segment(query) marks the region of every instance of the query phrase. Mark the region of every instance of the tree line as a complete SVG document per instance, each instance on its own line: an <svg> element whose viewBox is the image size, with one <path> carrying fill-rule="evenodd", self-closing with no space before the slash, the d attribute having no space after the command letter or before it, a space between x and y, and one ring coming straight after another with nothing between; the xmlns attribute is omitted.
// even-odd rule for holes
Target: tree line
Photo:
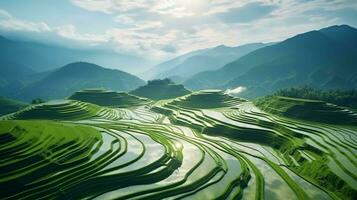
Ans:
<svg viewBox="0 0 357 200"><path fill-rule="evenodd" d="M326 101L327 102L342 106L357 108L357 90L353 89L354 90L325 90L315 89L307 86L303 86L301 87L295 87L283 89L278 90L274 95L278 96L282 96L296 98L310 99Z"/></svg>

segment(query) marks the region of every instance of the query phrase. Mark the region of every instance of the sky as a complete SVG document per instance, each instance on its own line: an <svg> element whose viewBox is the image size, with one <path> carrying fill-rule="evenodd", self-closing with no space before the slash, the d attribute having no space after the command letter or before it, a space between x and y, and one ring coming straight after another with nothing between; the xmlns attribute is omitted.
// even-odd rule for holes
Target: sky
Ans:
<svg viewBox="0 0 357 200"><path fill-rule="evenodd" d="M74 48L99 48L112 49L118 52L147 58L158 62L198 49L208 48L220 45L235 46L256 42L274 42L283 40L296 34L337 24L346 24L357 27L357 0L236 0L25 0L0 0L0 34L13 38L67 46Z"/></svg>

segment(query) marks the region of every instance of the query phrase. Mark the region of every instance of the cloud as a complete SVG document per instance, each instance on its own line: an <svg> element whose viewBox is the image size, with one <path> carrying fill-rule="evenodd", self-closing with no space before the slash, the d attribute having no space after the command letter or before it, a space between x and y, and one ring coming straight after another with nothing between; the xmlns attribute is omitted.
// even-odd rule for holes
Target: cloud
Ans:
<svg viewBox="0 0 357 200"><path fill-rule="evenodd" d="M0 19L3 18L11 18L11 16L7 11L0 9Z"/></svg>
<svg viewBox="0 0 357 200"><path fill-rule="evenodd" d="M165 52L171 53L175 53L177 51L177 47L176 49L175 45L171 44L164 44L166 45L161 45L163 46L159 49Z"/></svg>
<svg viewBox="0 0 357 200"><path fill-rule="evenodd" d="M98 34L87 34L89 33L82 34L78 33L76 27L73 25L65 25L67 26L63 26L54 28L54 29L58 35L68 39L79 41L81 41L90 42L92 45L96 43L100 43L107 42L109 38L107 37L109 36Z"/></svg>
<svg viewBox="0 0 357 200"><path fill-rule="evenodd" d="M262 18L270 14L273 10L277 8L275 5L264 4L262 3L256 2L254 3L250 3L245 5L241 7L232 8L225 12L217 13L217 16L225 22L230 23L248 23Z"/></svg>
<svg viewBox="0 0 357 200"><path fill-rule="evenodd" d="M136 1L130 0L71 0L72 3L77 6L89 11L93 11L102 12L107 14L111 14L115 12L122 12L140 8L147 8L155 2L154 0L134 0Z"/></svg>
<svg viewBox="0 0 357 200"><path fill-rule="evenodd" d="M33 22L24 20L20 20L13 17L11 14L4 10L0 9L0 29L10 31L17 31L36 32L47 32L51 31L51 29L46 23L42 22Z"/></svg>
<svg viewBox="0 0 357 200"><path fill-rule="evenodd" d="M238 86L240 87L237 87L233 89L227 89L225 92L225 94L234 95L236 95L247 90L247 88L242 86Z"/></svg>
<svg viewBox="0 0 357 200"><path fill-rule="evenodd" d="M111 13L111 8L114 6L114 2L110 0L71 0L71 1L73 4L89 11L97 11L109 14Z"/></svg>
<svg viewBox="0 0 357 200"><path fill-rule="evenodd" d="M193 1L187 0L141 0L137 1L125 0L118 0L106 1L106 5L112 6L104 6L98 9L95 0L72 0L78 6L89 11L99 11L110 15L114 15L113 20L117 23L118 27L113 28L106 30L103 34L119 48L124 48L128 51L135 52L140 55L144 55L161 59L165 57L172 56L194 50L198 48L205 48L215 46L222 44L232 45L236 45L238 39L240 27L230 25L225 21L232 17L225 16L225 20L217 19L217 13L233 14L237 11L249 10L245 12L257 10L251 17L251 20L256 20L262 17L261 11L265 11L264 15L268 14L274 6L265 1L256 3L246 0L238 1L216 0L197 0ZM242 19L245 23L250 20Z"/></svg>
<svg viewBox="0 0 357 200"><path fill-rule="evenodd" d="M299 33L332 25L350 22L352 26L357 26L357 21L354 15L357 9L357 0L316 0L312 1L302 0L241 0L237 1L231 0L69 0L76 10L75 16L80 20L61 21L48 24L44 15L44 21L34 22L17 19L4 10L0 10L0 29L27 31L42 33L50 33L58 37L83 44L96 45L115 49L119 51L160 60L170 58L193 50L212 47L223 44L230 46L235 46L252 42L265 42L280 41ZM86 15L95 16L96 21L89 25L84 22L88 19Z"/></svg>
<svg viewBox="0 0 357 200"><path fill-rule="evenodd" d="M114 18L115 23L116 22L125 25L128 30L136 30L138 31L147 29L158 28L163 26L163 24L161 21L157 20L147 20L143 19L139 20L135 19L136 18L131 15L119 15Z"/></svg>

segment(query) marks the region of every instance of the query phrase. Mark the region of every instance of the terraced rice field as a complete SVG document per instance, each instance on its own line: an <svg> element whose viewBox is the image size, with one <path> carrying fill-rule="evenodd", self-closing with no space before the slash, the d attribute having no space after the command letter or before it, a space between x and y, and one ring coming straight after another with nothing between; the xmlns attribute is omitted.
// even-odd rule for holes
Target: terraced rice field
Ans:
<svg viewBox="0 0 357 200"><path fill-rule="evenodd" d="M122 108L110 108L72 100L55 101L30 107L16 113L4 116L0 124L0 199L270 199L356 199L357 192L357 128L353 126L332 125L313 122L301 121L272 115L261 111L250 102L225 95L218 91L203 91L172 100L160 101L145 105Z"/></svg>

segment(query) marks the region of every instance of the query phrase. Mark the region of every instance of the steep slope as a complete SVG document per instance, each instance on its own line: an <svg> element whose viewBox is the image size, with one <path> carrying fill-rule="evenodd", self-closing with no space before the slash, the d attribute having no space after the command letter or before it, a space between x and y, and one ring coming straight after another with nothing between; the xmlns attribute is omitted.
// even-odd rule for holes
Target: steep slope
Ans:
<svg viewBox="0 0 357 200"><path fill-rule="evenodd" d="M27 103L15 100L6 98L4 97L0 97L0 115L4 115L10 113L15 112L27 106L28 105Z"/></svg>
<svg viewBox="0 0 357 200"><path fill-rule="evenodd" d="M213 88L232 88L240 86L244 86L248 88L247 92L250 97L260 96L281 88L302 85L308 85L314 87L326 89L349 89L357 87L357 50L355 44L357 40L357 30L346 25L329 27L318 31L313 31L295 36L277 44L259 49L231 63L216 71L209 71L200 73L192 77L183 84L190 89Z"/></svg>
<svg viewBox="0 0 357 200"><path fill-rule="evenodd" d="M267 45L262 43L253 43L235 47L230 47L222 45L213 48L205 49L200 50L188 53L163 63L156 66L152 69L153 73L152 77L157 78L178 77L187 78L197 73L207 70L213 70L218 69L224 65L234 60L255 50L263 47Z"/></svg>
<svg viewBox="0 0 357 200"><path fill-rule="evenodd" d="M154 66L148 70L144 72L141 76L146 79L152 79L156 77L157 75L169 70L171 70L173 67L174 66L178 65L186 60L186 59L196 55L198 55L208 50L206 49L201 49L199 50L193 51L166 61Z"/></svg>
<svg viewBox="0 0 357 200"><path fill-rule="evenodd" d="M185 95L190 93L190 91L186 89L183 85L180 85L176 84L169 79L166 79L162 80L155 80L149 81L147 85L143 86L140 87L130 92L130 93L135 95L138 96L148 98L153 100L168 99L169 99Z"/></svg>
<svg viewBox="0 0 357 200"><path fill-rule="evenodd" d="M102 87L119 91L128 91L145 84L142 80L132 75L122 71L104 68L94 64L82 62L78 62L69 64L50 73L40 80L24 88L17 96L22 99L42 98L49 99L66 97L81 89L90 88L100 88Z"/></svg>
<svg viewBox="0 0 357 200"><path fill-rule="evenodd" d="M99 89L85 89L87 90L82 90L75 93L68 98L70 99L77 100L81 101L95 104L103 106L116 107L130 107L135 106L144 105L150 102L149 100L145 98L141 98L124 92L118 92Z"/></svg>
<svg viewBox="0 0 357 200"><path fill-rule="evenodd" d="M1 53L0 58L1 61L5 60L9 63L20 65L24 65L33 70L38 71L45 71L55 69L72 62L82 61L98 63L99 65L103 65L112 68L116 68L127 71L134 72L136 70L140 71L144 67L147 65L147 61L141 58L129 55L117 53L111 50L91 49L73 49L57 46L32 42L28 42L12 40L0 36L0 49Z"/></svg>

